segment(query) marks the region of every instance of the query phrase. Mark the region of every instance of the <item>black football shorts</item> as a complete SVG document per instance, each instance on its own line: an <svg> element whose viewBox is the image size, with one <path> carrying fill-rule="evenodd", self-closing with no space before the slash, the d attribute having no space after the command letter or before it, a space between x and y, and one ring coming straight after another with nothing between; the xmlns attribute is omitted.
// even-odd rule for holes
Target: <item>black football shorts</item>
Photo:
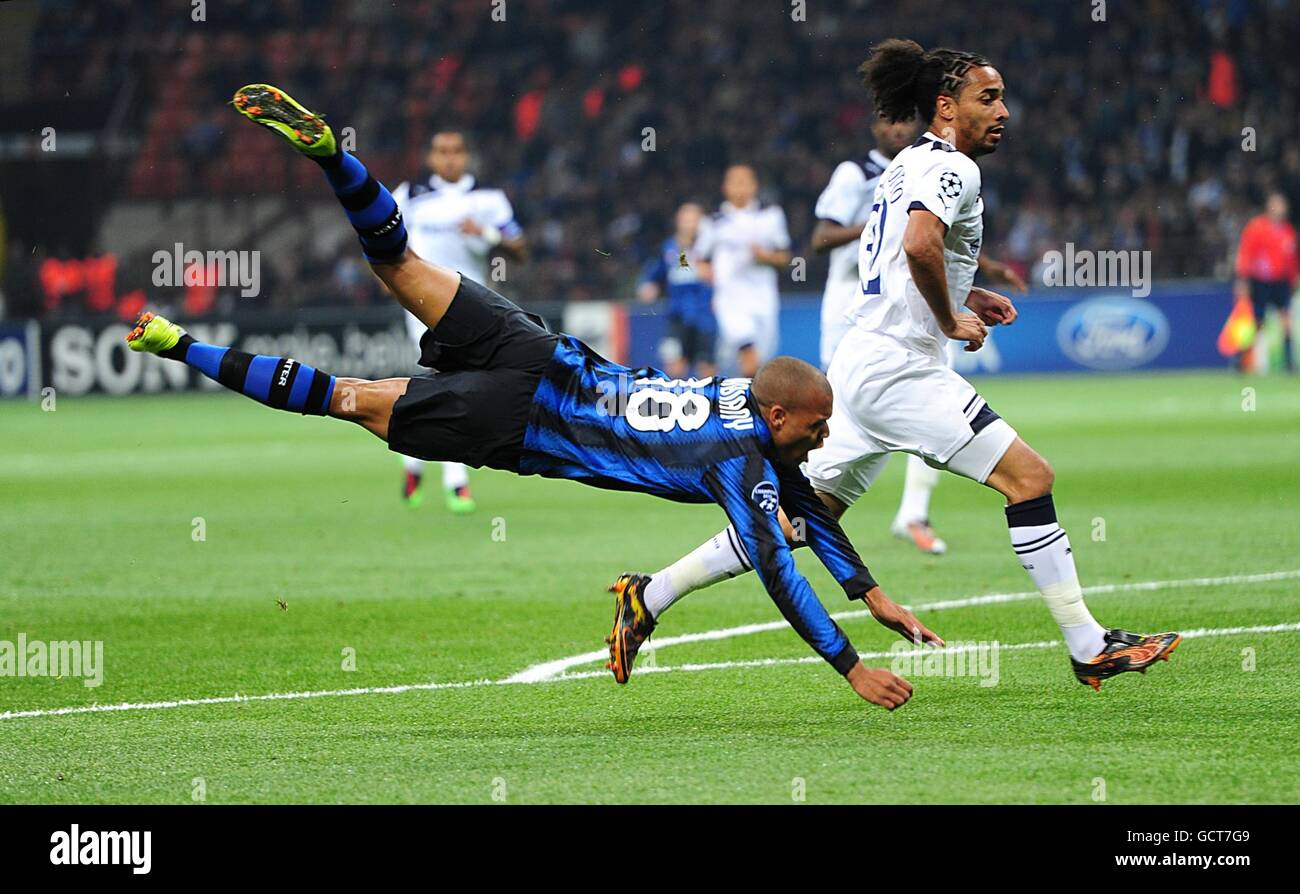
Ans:
<svg viewBox="0 0 1300 894"><path fill-rule="evenodd" d="M391 451L424 460L461 462L474 467L483 466L517 472L534 393L559 340L536 315L528 314L503 296L462 276L461 285L442 320L420 338L421 365L437 371L432 374L412 377L405 393L396 401L389 424L388 443Z"/></svg>

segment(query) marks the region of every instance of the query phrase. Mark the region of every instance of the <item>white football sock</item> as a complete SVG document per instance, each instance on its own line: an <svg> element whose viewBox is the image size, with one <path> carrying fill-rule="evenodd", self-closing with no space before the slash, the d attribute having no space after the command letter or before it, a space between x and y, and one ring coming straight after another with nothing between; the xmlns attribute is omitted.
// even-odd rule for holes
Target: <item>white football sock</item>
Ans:
<svg viewBox="0 0 1300 894"><path fill-rule="evenodd" d="M1068 536L1057 522L1051 494L1010 506L1006 509L1013 549L1043 597L1051 614L1061 629L1072 657L1079 661L1086 661L1096 656L1105 646L1105 629L1095 621L1083 599Z"/></svg>
<svg viewBox="0 0 1300 894"><path fill-rule="evenodd" d="M418 476L423 474L424 461L417 458L407 457L403 457L405 470Z"/></svg>
<svg viewBox="0 0 1300 894"><path fill-rule="evenodd" d="M443 474L443 485L446 490L453 490L463 486L467 486L469 481L467 469L463 464L454 462L442 462Z"/></svg>
<svg viewBox="0 0 1300 894"><path fill-rule="evenodd" d="M931 495L940 478L940 471L928 465L920 457L908 453L904 489L895 522L895 527L903 527L910 523L928 520Z"/></svg>
<svg viewBox="0 0 1300 894"><path fill-rule="evenodd" d="M647 607L655 618L679 599L690 592L736 576L753 569L733 529L729 527L671 565L655 573L644 595Z"/></svg>

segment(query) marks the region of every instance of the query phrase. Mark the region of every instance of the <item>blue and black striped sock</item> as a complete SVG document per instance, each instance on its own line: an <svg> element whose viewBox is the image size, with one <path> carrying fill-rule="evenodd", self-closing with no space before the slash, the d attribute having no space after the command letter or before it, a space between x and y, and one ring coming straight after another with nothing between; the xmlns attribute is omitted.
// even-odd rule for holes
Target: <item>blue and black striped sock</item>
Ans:
<svg viewBox="0 0 1300 894"><path fill-rule="evenodd" d="M357 158L340 148L333 156L315 159L322 167L351 224L358 233L365 257L374 264L399 260L406 248L407 234L400 211L390 192L374 178Z"/></svg>
<svg viewBox="0 0 1300 894"><path fill-rule="evenodd" d="M270 407L299 412L303 414L327 415L337 378L290 358L251 354L231 348L202 343L185 334L173 348L158 352L160 356L186 363L227 388L241 393Z"/></svg>

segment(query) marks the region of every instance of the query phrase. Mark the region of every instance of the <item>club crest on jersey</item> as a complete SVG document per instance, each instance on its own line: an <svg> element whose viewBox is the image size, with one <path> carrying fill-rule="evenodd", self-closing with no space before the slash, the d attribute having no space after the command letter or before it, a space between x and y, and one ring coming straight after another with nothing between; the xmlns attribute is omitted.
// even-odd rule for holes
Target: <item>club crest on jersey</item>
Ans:
<svg viewBox="0 0 1300 894"><path fill-rule="evenodd" d="M779 507L779 495L776 487L771 481L763 480L756 485L751 492L751 497L761 510L769 514L775 513Z"/></svg>

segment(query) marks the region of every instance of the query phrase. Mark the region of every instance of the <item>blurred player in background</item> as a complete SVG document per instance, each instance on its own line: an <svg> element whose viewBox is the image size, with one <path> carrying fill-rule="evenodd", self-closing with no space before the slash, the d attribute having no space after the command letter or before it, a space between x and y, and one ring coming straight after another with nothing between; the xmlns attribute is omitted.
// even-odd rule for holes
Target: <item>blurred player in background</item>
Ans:
<svg viewBox="0 0 1300 894"><path fill-rule="evenodd" d="M821 310L820 362L823 369L828 368L835 349L851 325L847 312L859 291L858 258L858 241L870 214L876 186L880 176L893 158L916 138L919 127L917 120L892 122L876 114L871 127L876 148L871 149L865 158L843 161L836 167L828 184L818 198L814 212L817 220L811 239L813 249L820 253L829 252L829 268Z"/></svg>
<svg viewBox="0 0 1300 894"><path fill-rule="evenodd" d="M488 282L488 260L494 252L516 260L525 260L527 249L522 229L515 221L513 207L503 191L485 186L467 171L469 156L466 138L461 131L448 128L433 134L426 159L428 175L399 185L393 194L405 219L411 245L419 255L436 264L465 273L478 282ZM459 514L472 512L476 507L470 491L467 470L461 463L443 462L443 482L447 509ZM419 506L422 500L423 460L406 456L403 495L410 506ZM407 311L406 322L411 337L417 344L428 328Z"/></svg>
<svg viewBox="0 0 1300 894"><path fill-rule="evenodd" d="M864 159L844 161L837 166L827 186L819 197L815 209L816 223L812 238L813 250L820 252L830 251L828 276L821 309L820 361L823 369L828 369L836 348L852 324L847 312L861 290L858 268L858 242L870 214L878 181L892 159L916 138L919 124L915 119L892 122L879 114L873 117L872 133L876 146ZM891 528L896 537L911 539L922 552L938 555L947 551L946 543L935 534L929 518L930 499L940 474L918 457L909 454L902 497Z"/></svg>
<svg viewBox="0 0 1300 894"><path fill-rule="evenodd" d="M837 166L814 208L817 221L811 240L815 252L830 251L828 278L822 301L820 353L822 369L828 369L836 348L852 324L848 311L861 290L858 267L858 242L871 211L879 178L892 159L915 139L919 128L916 119L893 122L878 114L873 118L872 133L876 146L864 159L844 161ZM891 528L895 537L909 539L923 552L941 556L948 546L935 532L930 522L930 499L939 481L939 471L926 464L919 456L908 454L903 494ZM1023 293L1028 287L1011 266L980 256L979 269L987 278L1006 283Z"/></svg>
<svg viewBox="0 0 1300 894"><path fill-rule="evenodd" d="M713 289L701 277L694 247L704 213L700 204L689 202L682 205L676 213L674 235L665 240L656 259L647 266L638 288L638 299L652 302L667 293L669 334L661 345L661 357L666 372L673 378L708 377L715 374L715 346L717 327L712 308Z"/></svg>
<svg viewBox="0 0 1300 894"><path fill-rule="evenodd" d="M1300 261L1297 257L1297 239L1295 230L1288 219L1289 207L1287 198L1279 191L1268 196L1264 213L1252 218L1243 229L1238 248L1235 291L1237 297L1248 296L1252 304L1257 323L1261 328L1269 309L1276 310L1282 327L1284 343L1284 369L1294 371L1294 341L1290 308L1291 299L1300 271ZM1267 358L1256 355L1255 369L1267 368ZM1246 359L1255 345L1243 351L1240 361L1242 368L1246 369Z"/></svg>
<svg viewBox="0 0 1300 894"><path fill-rule="evenodd" d="M778 342L779 308L779 271L791 261L790 240L784 211L778 206L764 206L758 201L759 182L753 167L741 164L727 168L722 186L725 201L703 229L695 245L701 261L701 275L713 282L714 294L713 307L719 329L718 362L724 371L737 371L742 377L752 377L763 362L775 356Z"/></svg>
<svg viewBox="0 0 1300 894"><path fill-rule="evenodd" d="M944 48L928 52L914 41L891 39L875 46L860 71L880 114L897 121L921 116L928 130L895 157L881 176L858 250L862 290L850 310L854 323L837 348L827 375L834 392L834 409L824 446L810 452L804 471L821 500L836 519L866 493L890 452L907 451L1001 493L1012 548L1062 632L1076 679L1099 690L1104 679L1127 671L1143 671L1157 660L1166 659L1182 638L1175 632L1145 635L1101 627L1085 604L1068 535L1058 523L1052 492L1054 471L947 361L946 341L964 341L969 352L982 347L989 326L1013 322L1017 311L1005 296L973 286L983 234L980 157L996 151L1009 118L1002 77L985 57ZM690 590L745 572L749 565L728 529L646 582L647 603L664 609ZM792 515L782 526L796 545L801 538Z"/></svg>

